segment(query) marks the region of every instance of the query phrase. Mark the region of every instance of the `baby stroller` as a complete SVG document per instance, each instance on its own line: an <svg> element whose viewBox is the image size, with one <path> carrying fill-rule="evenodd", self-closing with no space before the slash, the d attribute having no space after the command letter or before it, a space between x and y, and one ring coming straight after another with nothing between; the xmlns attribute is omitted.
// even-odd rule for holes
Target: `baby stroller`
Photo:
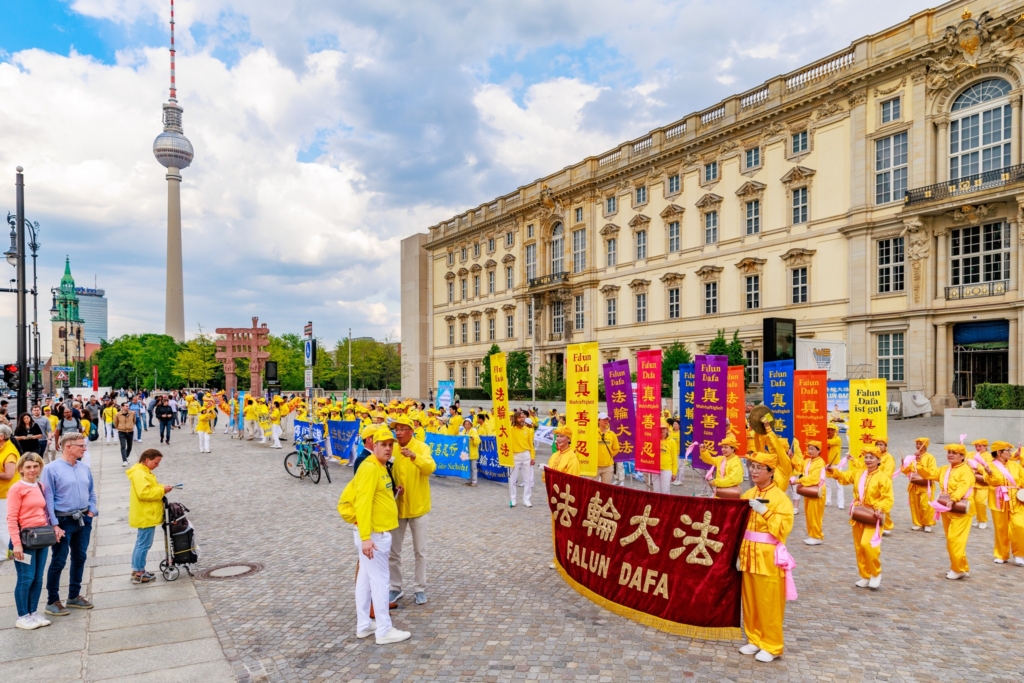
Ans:
<svg viewBox="0 0 1024 683"><path fill-rule="evenodd" d="M164 510L164 520L161 526L164 532L166 559L160 562L160 571L166 581L173 581L177 579L180 573L179 566L184 566L190 576L194 576L190 566L197 563L199 558L199 549L195 541L195 532L186 515L190 511L185 506L177 502L169 502L165 496L163 500Z"/></svg>

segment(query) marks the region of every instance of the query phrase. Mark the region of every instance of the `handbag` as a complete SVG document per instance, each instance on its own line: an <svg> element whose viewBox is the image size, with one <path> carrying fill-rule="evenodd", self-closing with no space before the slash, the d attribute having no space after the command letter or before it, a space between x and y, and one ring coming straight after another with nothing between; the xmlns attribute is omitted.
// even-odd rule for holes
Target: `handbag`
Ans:
<svg viewBox="0 0 1024 683"><path fill-rule="evenodd" d="M57 542L55 532L52 526L41 526L21 529L20 534L22 549L33 550L54 546Z"/></svg>
<svg viewBox="0 0 1024 683"><path fill-rule="evenodd" d="M937 502L946 507L950 508L949 512L960 514L965 514L968 512L969 504L969 500L965 498L955 503L952 502L950 497L947 493L942 493L937 497Z"/></svg>
<svg viewBox="0 0 1024 683"><path fill-rule="evenodd" d="M873 509L865 506L856 506L856 505L851 508L850 516L853 521L869 526L875 526L878 520Z"/></svg>
<svg viewBox="0 0 1024 683"><path fill-rule="evenodd" d="M818 498L822 496L824 492L824 488L820 485L805 486L801 485L796 485L796 493L801 496L808 498Z"/></svg>
<svg viewBox="0 0 1024 683"><path fill-rule="evenodd" d="M742 493L739 486L734 486L732 487L720 487L715 489L715 497L722 499L738 499L741 497Z"/></svg>

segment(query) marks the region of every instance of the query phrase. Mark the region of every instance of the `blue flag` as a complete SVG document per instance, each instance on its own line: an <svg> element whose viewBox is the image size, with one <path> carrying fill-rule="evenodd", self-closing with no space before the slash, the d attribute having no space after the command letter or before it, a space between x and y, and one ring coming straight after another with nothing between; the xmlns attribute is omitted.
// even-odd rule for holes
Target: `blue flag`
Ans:
<svg viewBox="0 0 1024 683"><path fill-rule="evenodd" d="M294 440L297 441L301 440L309 429L309 425L308 421L294 420ZM322 423L317 422L313 424L312 435L315 441L322 446L325 442L325 429Z"/></svg>
<svg viewBox="0 0 1024 683"><path fill-rule="evenodd" d="M479 448L478 475L485 479L500 482L508 482L509 468L499 465L496 436L482 436Z"/></svg>
<svg viewBox="0 0 1024 683"><path fill-rule="evenodd" d="M436 468L434 474L438 476L448 476L470 479L469 445L467 436L452 436L427 433L425 440L426 444L430 447L432 456L435 462Z"/></svg>
<svg viewBox="0 0 1024 683"><path fill-rule="evenodd" d="M360 422L356 420L346 421L329 420L327 424L328 437L330 441L332 455L343 460L353 461L357 455L357 449L359 442L359 432Z"/></svg>
<svg viewBox="0 0 1024 683"><path fill-rule="evenodd" d="M792 446L793 430L793 382L794 360L779 361L768 362L764 363L764 395L763 402L767 405L776 421L775 429L779 436L785 439Z"/></svg>

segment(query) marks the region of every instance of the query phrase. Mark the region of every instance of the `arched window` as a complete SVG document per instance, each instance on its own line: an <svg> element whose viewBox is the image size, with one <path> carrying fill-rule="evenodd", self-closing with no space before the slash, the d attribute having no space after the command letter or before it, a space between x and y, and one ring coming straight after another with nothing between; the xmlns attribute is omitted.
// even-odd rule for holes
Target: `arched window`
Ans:
<svg viewBox="0 0 1024 683"><path fill-rule="evenodd" d="M1009 103L1010 84L1001 79L990 79L973 84L957 97L950 110L956 115L950 122L950 179L956 179L988 171L998 170L1011 165L1011 131L1012 109Z"/></svg>
<svg viewBox="0 0 1024 683"><path fill-rule="evenodd" d="M552 236L550 244L551 264L551 274L560 273L564 271L564 231L561 222L555 224L552 230Z"/></svg>
<svg viewBox="0 0 1024 683"><path fill-rule="evenodd" d="M66 338L66 332L65 327L61 326L58 331L58 335L60 339L62 339Z"/></svg>

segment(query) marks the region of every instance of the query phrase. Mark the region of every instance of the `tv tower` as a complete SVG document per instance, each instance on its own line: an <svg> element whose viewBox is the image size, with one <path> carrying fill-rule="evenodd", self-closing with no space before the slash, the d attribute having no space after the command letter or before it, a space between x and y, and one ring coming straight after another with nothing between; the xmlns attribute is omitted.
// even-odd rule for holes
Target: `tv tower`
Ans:
<svg viewBox="0 0 1024 683"><path fill-rule="evenodd" d="M181 176L180 170L189 167L194 155L191 143L183 134L182 119L183 109L177 104L175 75L174 0L170 0L171 11L170 26L170 92L169 101L163 105L163 117L164 131L156 137L153 147L155 158L167 169L168 195L166 288L165 333L181 343L185 337L182 253L180 193Z"/></svg>

